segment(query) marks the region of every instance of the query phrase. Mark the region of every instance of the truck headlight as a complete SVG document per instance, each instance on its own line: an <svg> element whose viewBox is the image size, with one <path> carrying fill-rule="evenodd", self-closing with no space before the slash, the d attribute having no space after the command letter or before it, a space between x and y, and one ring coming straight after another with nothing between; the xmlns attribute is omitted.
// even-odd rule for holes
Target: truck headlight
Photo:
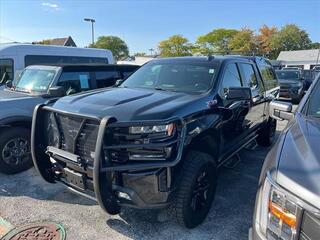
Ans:
<svg viewBox="0 0 320 240"><path fill-rule="evenodd" d="M172 136L174 132L175 128L175 126L172 122L171 124L163 125L144 126L135 126L129 127L129 133L132 134L146 134L159 133L163 133L168 136Z"/></svg>
<svg viewBox="0 0 320 240"><path fill-rule="evenodd" d="M257 215L257 224L259 224L260 229L262 233L266 236L268 240L296 240L298 237L298 228L302 213L302 208L296 204L289 193L279 187L274 185L270 179L270 177L267 177L264 184L261 194L262 195L260 199L258 204Z"/></svg>

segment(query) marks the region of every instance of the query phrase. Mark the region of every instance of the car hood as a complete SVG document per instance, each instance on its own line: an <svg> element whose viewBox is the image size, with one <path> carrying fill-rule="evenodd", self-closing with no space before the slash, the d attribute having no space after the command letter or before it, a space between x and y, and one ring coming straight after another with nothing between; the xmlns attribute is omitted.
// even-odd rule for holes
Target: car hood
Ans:
<svg viewBox="0 0 320 240"><path fill-rule="evenodd" d="M277 182L285 188L312 205L320 209L320 149L319 145L320 141L320 119L307 118L297 112L295 122L288 131L283 146L278 166Z"/></svg>
<svg viewBox="0 0 320 240"><path fill-rule="evenodd" d="M192 95L181 93L166 91L131 88L110 88L65 97L58 100L53 106L54 108L73 113L78 113L84 115L92 115L101 118L108 116L116 117L118 121L149 120L156 120L167 119L175 116L180 117L186 115L190 112L195 112L195 109L199 110L207 108L200 99L205 97L198 95Z"/></svg>
<svg viewBox="0 0 320 240"><path fill-rule="evenodd" d="M4 87L0 87L0 101L9 101L13 100L20 99L30 98L31 96L29 94L15 91L10 90Z"/></svg>
<svg viewBox="0 0 320 240"><path fill-rule="evenodd" d="M278 79L278 80L280 84L280 85L285 84L294 84L302 82L298 80L283 79Z"/></svg>

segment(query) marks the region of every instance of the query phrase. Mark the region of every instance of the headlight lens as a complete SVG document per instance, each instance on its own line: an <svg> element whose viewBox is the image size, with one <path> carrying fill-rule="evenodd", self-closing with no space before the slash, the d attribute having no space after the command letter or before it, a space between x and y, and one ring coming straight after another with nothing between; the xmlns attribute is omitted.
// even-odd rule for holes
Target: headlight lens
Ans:
<svg viewBox="0 0 320 240"><path fill-rule="evenodd" d="M134 126L129 128L129 133L132 134L143 134L160 133L164 133L168 136L172 136L174 132L175 128L175 126L172 122L171 124L163 125L145 126Z"/></svg>
<svg viewBox="0 0 320 240"><path fill-rule="evenodd" d="M259 223L262 233L266 236L268 240L293 240L297 239L298 224L301 216L302 209L294 202L289 199L288 193L284 190L272 185L271 181L266 177L262 192L262 197L258 206L260 207L260 211L257 215L259 218Z"/></svg>

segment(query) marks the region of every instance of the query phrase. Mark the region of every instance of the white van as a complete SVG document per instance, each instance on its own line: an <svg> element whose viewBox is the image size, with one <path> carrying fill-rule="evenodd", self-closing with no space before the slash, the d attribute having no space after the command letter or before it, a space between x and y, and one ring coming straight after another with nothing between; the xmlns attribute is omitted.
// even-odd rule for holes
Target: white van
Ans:
<svg viewBox="0 0 320 240"><path fill-rule="evenodd" d="M5 73L6 73L5 80L13 80L17 71L22 71L26 67L30 65L43 65L66 64L113 64L114 62L112 52L108 50L88 48L69 47L57 46L22 44L0 44L0 81L2 80Z"/></svg>

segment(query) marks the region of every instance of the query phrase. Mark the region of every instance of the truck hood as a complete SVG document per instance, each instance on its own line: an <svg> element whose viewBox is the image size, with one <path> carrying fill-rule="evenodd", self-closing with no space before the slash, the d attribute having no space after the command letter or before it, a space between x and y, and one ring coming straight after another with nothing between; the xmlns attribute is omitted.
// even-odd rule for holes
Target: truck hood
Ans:
<svg viewBox="0 0 320 240"><path fill-rule="evenodd" d="M1 102L6 101L10 101L20 99L24 99L32 97L29 94L20 92L14 91L9 90L4 87L0 87L0 100Z"/></svg>
<svg viewBox="0 0 320 240"><path fill-rule="evenodd" d="M285 85L289 84L293 84L300 83L302 82L298 80L282 79L278 79L278 80L280 84L280 85L287 84Z"/></svg>
<svg viewBox="0 0 320 240"><path fill-rule="evenodd" d="M287 132L280 158L278 166L277 182L286 189L312 205L320 209L320 149L319 145L320 141L320 119L307 118L298 113L297 112L295 122Z"/></svg>
<svg viewBox="0 0 320 240"><path fill-rule="evenodd" d="M54 108L73 113L77 113L87 115L93 115L102 118L106 116L110 116L115 117L119 121L150 120L156 120L167 119L176 116L180 117L186 115L190 112L195 112L195 109L201 110L208 107L201 101L197 101L205 96L201 95L191 95L183 93L135 88L111 88L109 89L98 90L70 96L59 99L53 106Z"/></svg>
<svg viewBox="0 0 320 240"><path fill-rule="evenodd" d="M35 96L24 93L13 91L3 88L4 89L0 89L0 124L2 124L4 119L20 116L30 117L31 119L34 108L37 104L44 103L46 100L40 96Z"/></svg>

